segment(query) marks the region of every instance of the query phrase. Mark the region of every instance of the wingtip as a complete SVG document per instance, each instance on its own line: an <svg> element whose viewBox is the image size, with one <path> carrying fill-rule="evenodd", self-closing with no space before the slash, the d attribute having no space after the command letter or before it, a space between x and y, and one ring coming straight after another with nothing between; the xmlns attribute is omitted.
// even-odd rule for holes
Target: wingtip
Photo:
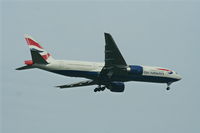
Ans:
<svg viewBox="0 0 200 133"><path fill-rule="evenodd" d="M107 32L104 32L104 35L108 37L109 35L111 38L111 34Z"/></svg>

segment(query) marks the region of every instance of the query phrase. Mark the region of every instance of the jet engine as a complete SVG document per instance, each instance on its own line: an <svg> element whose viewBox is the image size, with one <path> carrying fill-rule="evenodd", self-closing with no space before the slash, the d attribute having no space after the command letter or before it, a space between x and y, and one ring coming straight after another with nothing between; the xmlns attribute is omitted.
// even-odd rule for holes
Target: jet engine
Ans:
<svg viewBox="0 0 200 133"><path fill-rule="evenodd" d="M125 86L123 82L113 82L111 83L106 87L111 91L114 92L123 92L125 88Z"/></svg>

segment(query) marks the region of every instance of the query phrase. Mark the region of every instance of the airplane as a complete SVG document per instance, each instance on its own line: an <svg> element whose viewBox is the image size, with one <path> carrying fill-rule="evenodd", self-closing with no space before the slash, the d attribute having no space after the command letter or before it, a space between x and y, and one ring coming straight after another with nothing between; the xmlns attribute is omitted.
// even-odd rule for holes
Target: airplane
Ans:
<svg viewBox="0 0 200 133"><path fill-rule="evenodd" d="M167 84L167 90L170 90L170 85L174 82L181 80L181 76L176 72L172 70L160 67L147 66L139 65L128 65L124 59L113 38L109 33L104 33L105 39L105 56L104 63L91 62L81 61L75 61L57 60L52 57L50 53L49 53L35 40L29 35L25 35L25 39L30 49L32 60L28 60L24 61L25 66L15 69L18 70L23 70L27 69L38 68L50 72L66 76L73 77L77 77L86 78L87 80L75 83L57 86L55 87L62 88L66 88L79 87L83 86L98 85L94 90L94 92L104 91L106 88L112 92L124 92L125 88L124 82L133 81L149 82L158 83L163 83Z"/></svg>

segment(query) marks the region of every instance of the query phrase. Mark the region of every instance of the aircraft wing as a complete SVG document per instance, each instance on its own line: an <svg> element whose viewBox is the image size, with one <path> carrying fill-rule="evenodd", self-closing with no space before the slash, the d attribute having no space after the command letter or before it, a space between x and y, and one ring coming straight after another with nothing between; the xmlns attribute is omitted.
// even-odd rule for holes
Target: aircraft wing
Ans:
<svg viewBox="0 0 200 133"><path fill-rule="evenodd" d="M63 88L69 88L78 87L85 86L94 85L97 83L95 81L91 80L85 80L87 81L83 81L75 83L69 84L59 86L55 86L60 88L62 89Z"/></svg>
<svg viewBox="0 0 200 133"><path fill-rule="evenodd" d="M105 44L106 42L105 49L105 67L116 66L127 66L126 62L123 57L116 44L114 40L110 34L109 33L105 33Z"/></svg>
<svg viewBox="0 0 200 133"><path fill-rule="evenodd" d="M105 33L105 44L106 42L105 49L105 65L102 69L100 73L99 78L101 81L105 82L109 81L112 77L113 75L121 73L124 73L125 68L127 68L127 64L118 48L115 42L112 37L109 33Z"/></svg>

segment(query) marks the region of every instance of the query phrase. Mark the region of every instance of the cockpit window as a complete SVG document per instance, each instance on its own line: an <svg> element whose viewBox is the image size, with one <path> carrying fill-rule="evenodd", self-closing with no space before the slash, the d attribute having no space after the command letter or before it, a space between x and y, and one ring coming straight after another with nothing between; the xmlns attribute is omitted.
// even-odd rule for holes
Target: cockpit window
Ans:
<svg viewBox="0 0 200 133"><path fill-rule="evenodd" d="M171 71L167 72L170 74L173 74L173 72Z"/></svg>

